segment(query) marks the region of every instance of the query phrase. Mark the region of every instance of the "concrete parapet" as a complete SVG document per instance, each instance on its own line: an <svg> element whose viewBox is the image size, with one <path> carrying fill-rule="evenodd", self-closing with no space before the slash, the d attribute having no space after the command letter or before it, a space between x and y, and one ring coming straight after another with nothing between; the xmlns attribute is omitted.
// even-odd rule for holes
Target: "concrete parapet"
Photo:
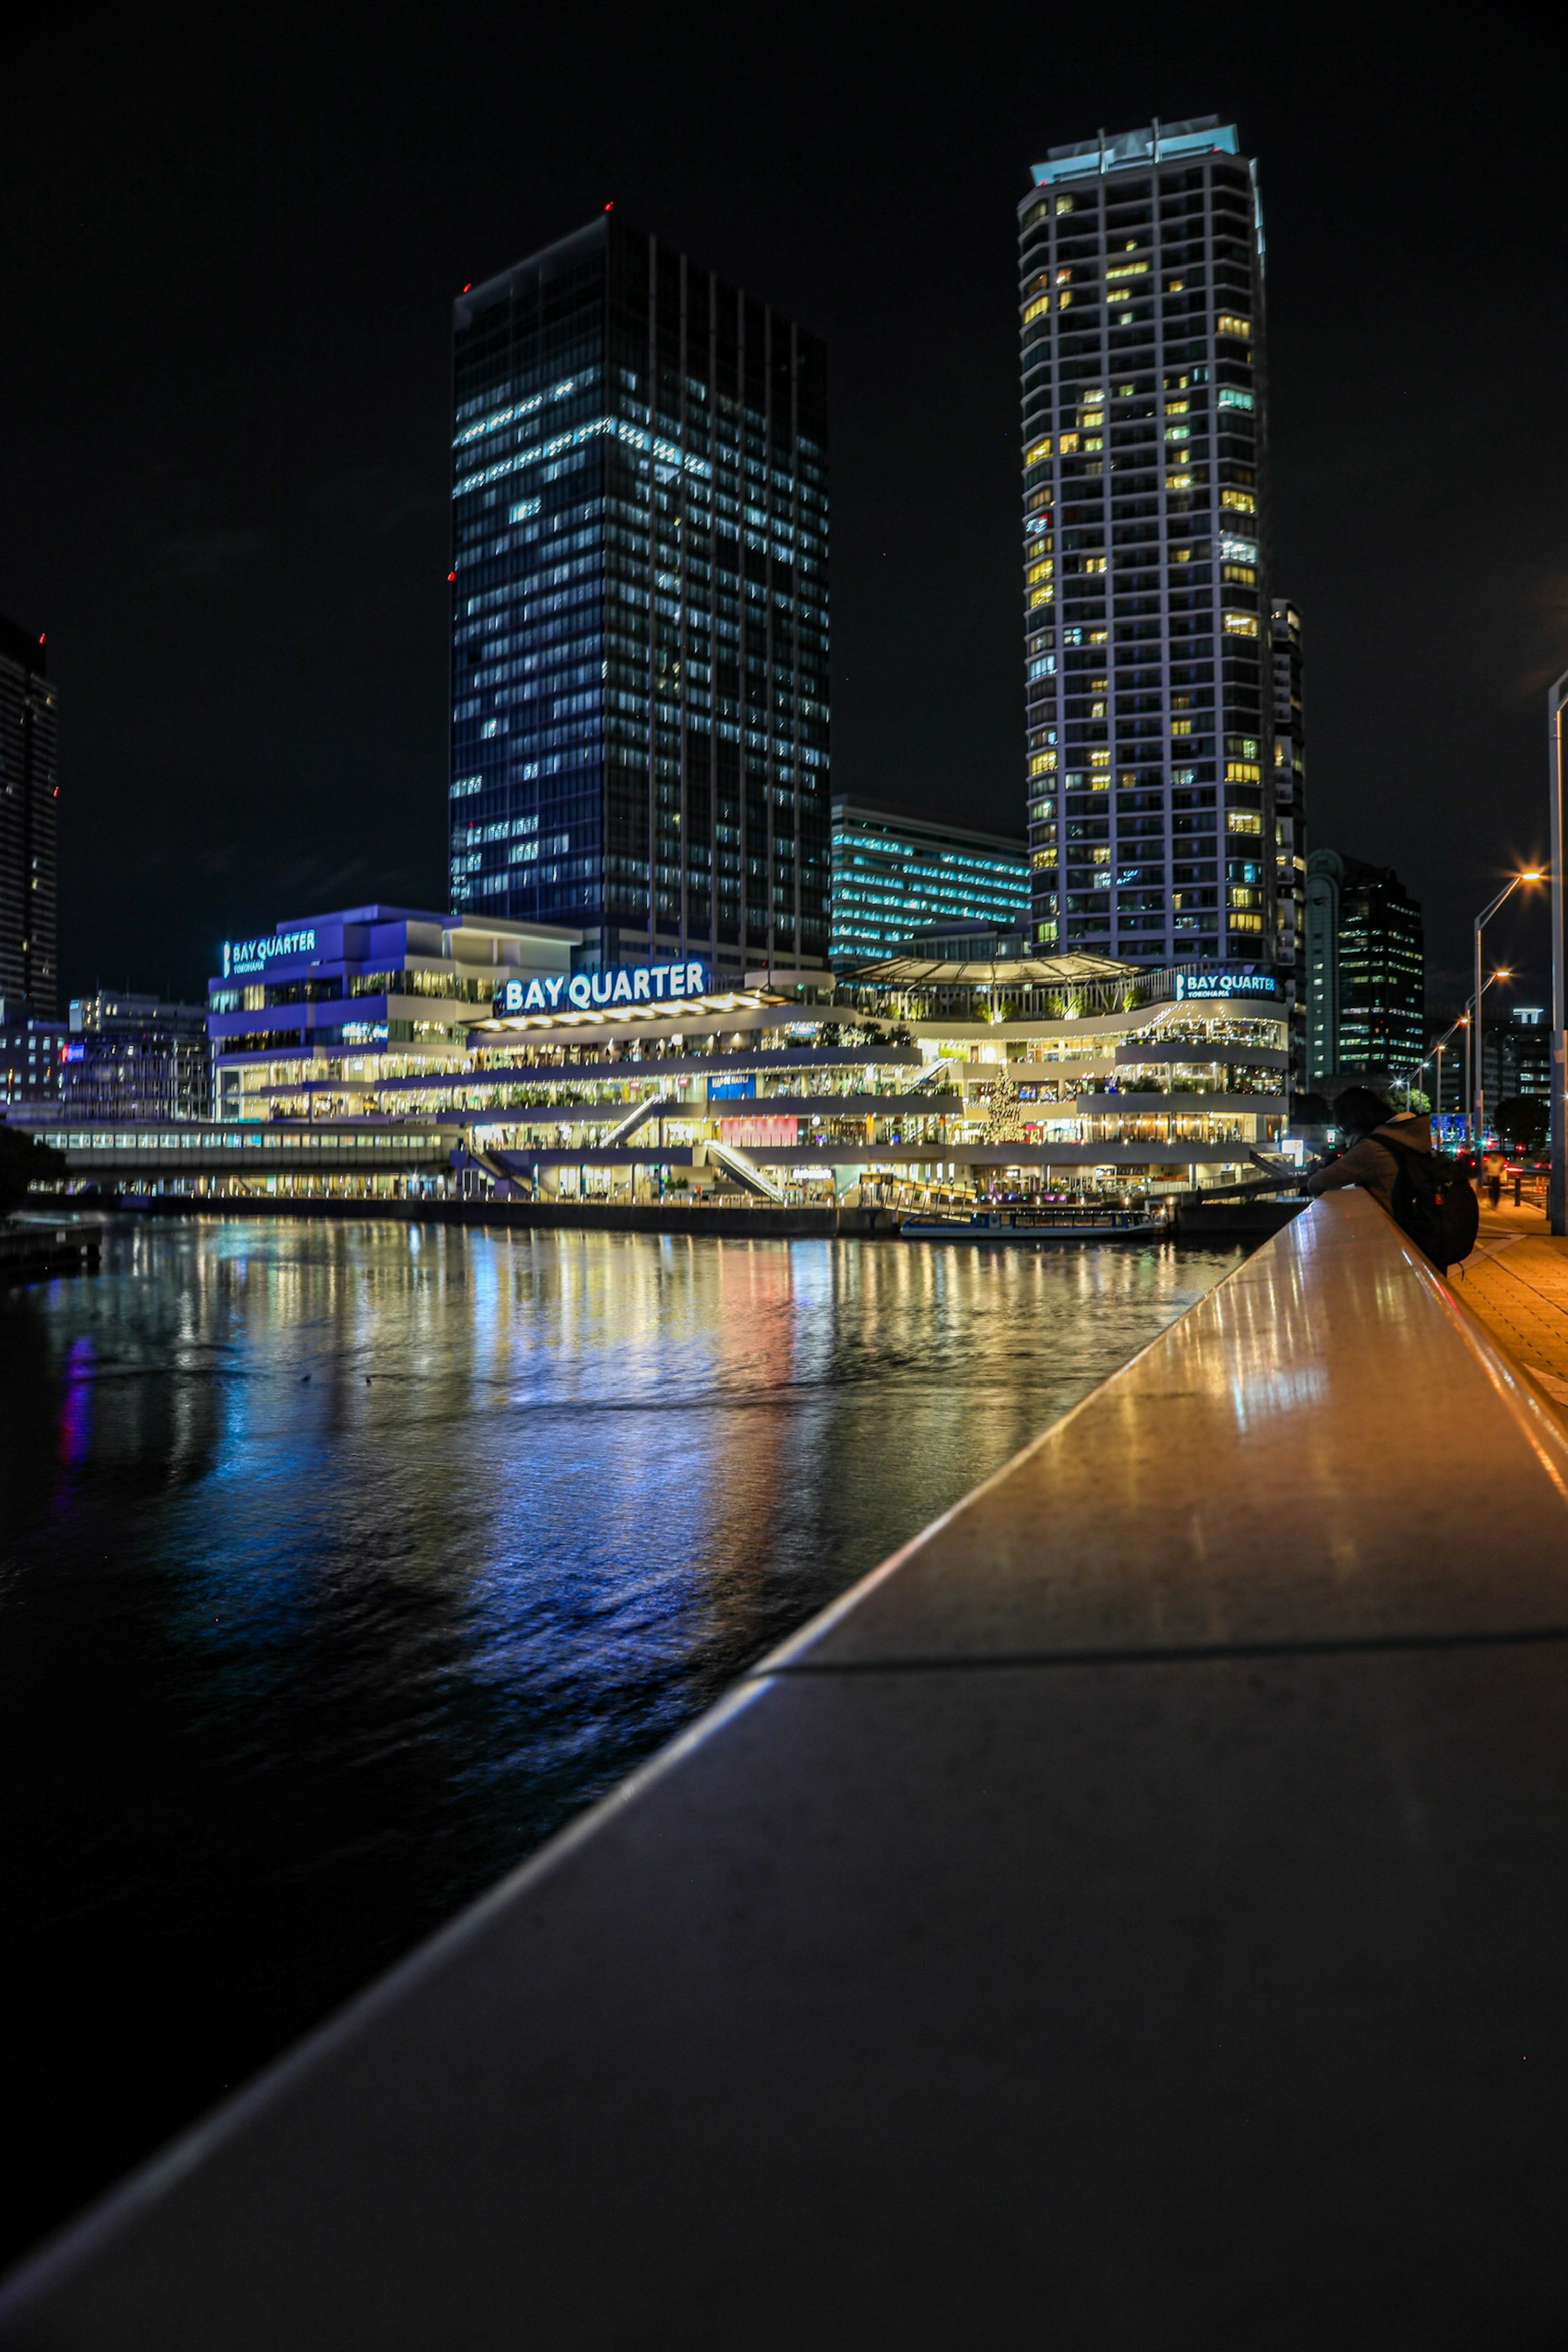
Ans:
<svg viewBox="0 0 1568 2352"><path fill-rule="evenodd" d="M943 2347L1024 2342L1101 2347L1547 2345L1563 2332L1562 2116L1568 2087L1568 1436L1369 1198L1321 1200L1010 1465L795 1639L644 1771L36 2261L0 2300L0 2344L34 2348L511 2346Z"/></svg>

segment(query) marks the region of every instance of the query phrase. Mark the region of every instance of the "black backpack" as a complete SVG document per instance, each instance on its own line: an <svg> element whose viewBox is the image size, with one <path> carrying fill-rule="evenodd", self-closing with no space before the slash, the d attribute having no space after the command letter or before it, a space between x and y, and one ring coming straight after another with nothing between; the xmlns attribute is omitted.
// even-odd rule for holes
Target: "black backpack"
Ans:
<svg viewBox="0 0 1568 2352"><path fill-rule="evenodd" d="M1391 1213L1403 1230L1441 1272L1468 1257L1474 1248L1479 1230L1479 1200L1468 1177L1452 1162L1394 1139L1381 1129L1373 1139L1394 1154L1397 1170Z"/></svg>

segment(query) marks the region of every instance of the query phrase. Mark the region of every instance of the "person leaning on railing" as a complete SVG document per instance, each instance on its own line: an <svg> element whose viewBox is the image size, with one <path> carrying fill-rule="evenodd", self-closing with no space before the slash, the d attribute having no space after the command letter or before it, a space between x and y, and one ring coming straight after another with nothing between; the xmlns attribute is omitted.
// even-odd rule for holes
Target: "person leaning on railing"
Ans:
<svg viewBox="0 0 1568 2352"><path fill-rule="evenodd" d="M1306 1179L1303 1189L1314 1197L1332 1189L1355 1186L1368 1190L1390 1215L1394 1213L1394 1196L1400 1168L1399 1156L1378 1139L1385 1132L1398 1144L1430 1155L1432 1149L1430 1118L1426 1113L1394 1114L1387 1104L1371 1089L1352 1087L1340 1095L1334 1108L1335 1121L1352 1140L1345 1151Z"/></svg>

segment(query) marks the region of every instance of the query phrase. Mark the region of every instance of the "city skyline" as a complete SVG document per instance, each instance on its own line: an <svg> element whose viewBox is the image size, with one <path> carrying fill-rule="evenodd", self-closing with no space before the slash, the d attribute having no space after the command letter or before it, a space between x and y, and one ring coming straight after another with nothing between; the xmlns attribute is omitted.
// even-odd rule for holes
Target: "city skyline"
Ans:
<svg viewBox="0 0 1568 2352"><path fill-rule="evenodd" d="M451 104L443 72L416 101L416 60L395 44L342 154L310 144L283 101L265 163L200 129L190 169L213 200L183 217L194 246L169 284L160 188L121 221L108 203L157 130L119 107L71 206L39 213L59 168L30 143L48 122L52 96L9 159L24 235L5 263L19 315L37 308L37 266L68 279L77 220L121 248L94 332L100 380L63 318L18 358L4 390L9 446L28 459L3 469L1 610L47 632L64 711L66 990L102 975L188 992L208 965L212 938L289 905L379 892L426 903L441 894L442 845L427 809L444 730L444 309L462 283L548 241L609 198L826 336L835 352L835 785L989 829L1014 828L1021 706L1005 611L1016 607L1016 400L1007 226L1029 156L1099 121L1218 110L1266 160L1280 582L1306 614L1313 718L1313 834L1404 870L1429 911L1436 991L1462 959L1463 923L1499 870L1541 851L1538 670L1556 668L1556 457L1537 417L1558 327L1528 303L1511 427L1531 448L1529 476L1482 494L1467 438L1483 391L1478 359L1451 332L1449 286L1469 254L1486 303L1527 285L1552 233L1506 19L1473 72L1440 42L1416 65L1374 38L1354 93L1333 85L1327 43L1302 44L1287 107L1267 43L1246 58L1152 39L1130 74L1068 38L1043 89L980 58L946 76L900 61L900 102L926 122L941 99L945 139L899 192L902 226L874 263L858 227L908 142L903 122L872 133L824 83L811 141L749 118L744 150L720 135L673 156L642 134L628 78L606 89L591 131L571 110L504 173L494 110L479 109L474 152L447 185L386 130L392 106ZM1438 213L1455 171L1483 153L1505 91L1524 161L1517 236L1496 250L1479 205ZM1407 228L1374 294L1348 232L1395 201ZM262 102L276 61L250 56L213 120ZM846 37L829 49L848 93L867 60ZM50 35L26 36L28 62L51 65ZM824 176L813 157L842 136L841 160ZM272 174L311 196L279 208ZM946 796L952 772L974 780L965 806ZM106 91L77 89L89 121ZM1498 952L1531 961L1503 927ZM123 387L106 411L95 383Z"/></svg>

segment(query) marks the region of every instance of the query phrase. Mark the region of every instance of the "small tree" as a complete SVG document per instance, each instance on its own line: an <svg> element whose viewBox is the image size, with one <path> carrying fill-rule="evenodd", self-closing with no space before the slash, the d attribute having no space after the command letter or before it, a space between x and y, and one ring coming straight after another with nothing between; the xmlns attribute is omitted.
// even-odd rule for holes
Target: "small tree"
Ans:
<svg viewBox="0 0 1568 2352"><path fill-rule="evenodd" d="M64 1155L18 1129L0 1123L0 1217L8 1216L22 1204L32 1183L64 1178L67 1164Z"/></svg>

